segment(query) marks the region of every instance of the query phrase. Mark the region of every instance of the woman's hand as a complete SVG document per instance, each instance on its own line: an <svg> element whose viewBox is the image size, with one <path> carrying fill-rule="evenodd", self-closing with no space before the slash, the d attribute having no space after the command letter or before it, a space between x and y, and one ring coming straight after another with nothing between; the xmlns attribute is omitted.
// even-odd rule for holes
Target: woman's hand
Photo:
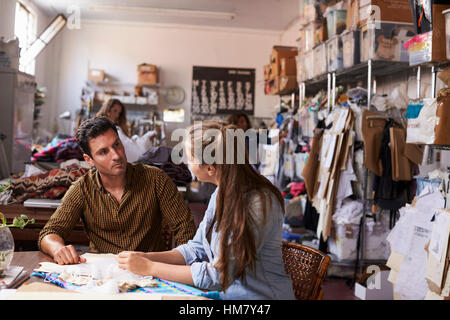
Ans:
<svg viewBox="0 0 450 320"><path fill-rule="evenodd" d="M118 254L117 259L120 268L142 276L152 276L152 268L153 262L145 257L145 253L141 252L124 251Z"/></svg>

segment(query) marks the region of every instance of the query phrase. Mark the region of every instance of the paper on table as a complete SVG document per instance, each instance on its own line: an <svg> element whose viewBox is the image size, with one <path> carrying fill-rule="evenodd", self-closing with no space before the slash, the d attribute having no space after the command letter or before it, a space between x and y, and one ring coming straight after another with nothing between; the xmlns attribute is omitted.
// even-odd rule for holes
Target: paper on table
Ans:
<svg viewBox="0 0 450 320"><path fill-rule="evenodd" d="M75 284L80 285L80 291L85 291L103 293L118 293L120 288L128 285L153 286L152 277L142 277L125 270L119 268L114 254L85 254L81 256L86 258L87 262L74 265L60 265L53 263L45 262L41 262L39 268L35 269L37 271L54 273L58 273L63 280Z"/></svg>

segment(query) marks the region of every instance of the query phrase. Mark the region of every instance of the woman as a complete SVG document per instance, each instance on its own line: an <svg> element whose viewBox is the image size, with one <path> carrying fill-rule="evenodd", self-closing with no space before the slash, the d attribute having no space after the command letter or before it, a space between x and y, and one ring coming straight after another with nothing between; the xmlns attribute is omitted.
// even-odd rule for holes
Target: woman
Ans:
<svg viewBox="0 0 450 320"><path fill-rule="evenodd" d="M139 157L152 147L152 140L156 134L155 131L149 131L141 137L135 135L130 138L127 123L125 106L117 99L108 99L103 105L96 115L96 117L104 116L110 119L117 126L119 137L124 146L128 162L133 162L137 161Z"/></svg>
<svg viewBox="0 0 450 320"><path fill-rule="evenodd" d="M243 130L244 132L252 127L250 120L247 114L243 113L236 113L238 114L234 114L230 115L227 119L227 122L230 124L235 125L239 128Z"/></svg>
<svg viewBox="0 0 450 320"><path fill-rule="evenodd" d="M190 138L186 144L188 162L194 174L199 180L216 184L217 188L211 197L208 208L193 240L170 251L145 253L133 252L122 252L118 256L119 267L140 275L147 275L196 286L203 289L221 291L222 299L294 299L291 279L284 271L281 247L282 243L283 199L278 189L251 167L248 163L248 154L245 154L245 164L237 164L238 154L234 152L234 164L207 163L198 154L215 146L215 151L223 151L223 160L229 151L238 151L238 144L245 142L234 139L227 145L226 130L236 130L236 126L223 126L215 122L204 122L201 127L189 127ZM211 129L221 133L217 140L207 138ZM201 145L201 152L194 152L192 146Z"/></svg>

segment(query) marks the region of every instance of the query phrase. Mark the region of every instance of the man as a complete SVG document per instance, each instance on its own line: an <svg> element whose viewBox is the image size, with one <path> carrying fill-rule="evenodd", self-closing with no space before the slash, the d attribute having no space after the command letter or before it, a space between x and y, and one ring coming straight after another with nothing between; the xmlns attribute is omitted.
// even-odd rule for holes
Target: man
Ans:
<svg viewBox="0 0 450 320"><path fill-rule="evenodd" d="M90 242L90 251L102 253L118 253L125 250L144 251L165 251L162 230L162 220L166 220L177 241L177 245L185 243L195 235L195 224L190 211L182 199L175 185L165 173L158 168L141 164L127 163L124 147L119 138L115 125L104 116L85 120L77 130L76 138L86 162L94 168L76 181L66 193L59 208L54 213L39 235L38 245L41 251L50 255L58 264L73 264L85 261L78 254L73 246L65 244L64 240L81 218Z"/></svg>

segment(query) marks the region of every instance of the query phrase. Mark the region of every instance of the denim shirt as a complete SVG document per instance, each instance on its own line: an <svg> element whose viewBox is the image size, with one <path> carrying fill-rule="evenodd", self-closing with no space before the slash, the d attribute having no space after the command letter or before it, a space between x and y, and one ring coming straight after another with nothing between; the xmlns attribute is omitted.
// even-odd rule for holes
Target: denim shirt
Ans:
<svg viewBox="0 0 450 320"><path fill-rule="evenodd" d="M191 274L196 287L203 289L220 291L220 298L225 299L241 300L248 299L255 299L264 300L273 299L280 300L295 299L291 278L285 273L283 264L281 247L283 214L279 203L275 196L272 196L272 207L267 204L266 225L262 225L261 201L255 196L249 198L250 211L257 226L253 227L257 253L257 258L254 271L246 270L245 284L239 279L235 279L225 292L221 289L220 274L214 266L219 257L220 235L213 226L210 243L206 236L214 217L216 206L217 189L212 195L207 209L194 238L186 243L175 248L183 255L187 265L191 265ZM230 270L234 271L234 257L230 257Z"/></svg>

